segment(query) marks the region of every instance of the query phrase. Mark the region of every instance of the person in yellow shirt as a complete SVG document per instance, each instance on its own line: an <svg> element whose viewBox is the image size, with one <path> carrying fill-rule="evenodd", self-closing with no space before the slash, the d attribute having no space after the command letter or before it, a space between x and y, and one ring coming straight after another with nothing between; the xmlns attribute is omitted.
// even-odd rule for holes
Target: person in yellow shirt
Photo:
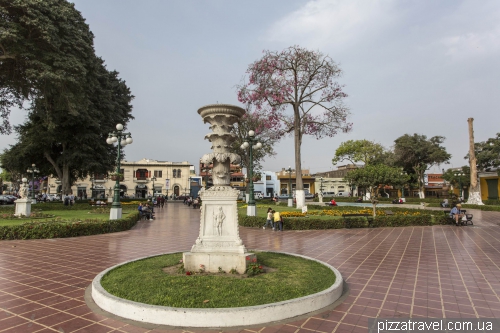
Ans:
<svg viewBox="0 0 500 333"><path fill-rule="evenodd" d="M274 223L274 230L276 230L279 228L280 231L283 231L283 223L282 218L279 212L274 210L272 210Z"/></svg>

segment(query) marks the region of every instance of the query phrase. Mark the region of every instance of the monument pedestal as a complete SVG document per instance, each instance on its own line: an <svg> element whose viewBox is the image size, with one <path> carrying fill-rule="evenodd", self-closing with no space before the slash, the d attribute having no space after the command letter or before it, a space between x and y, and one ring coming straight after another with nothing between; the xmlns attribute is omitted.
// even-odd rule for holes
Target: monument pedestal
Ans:
<svg viewBox="0 0 500 333"><path fill-rule="evenodd" d="M31 214L31 200L27 198L23 198L15 201L15 216L24 216L29 217Z"/></svg>
<svg viewBox="0 0 500 333"><path fill-rule="evenodd" d="M190 252L183 253L184 268L188 271L198 271L202 264L206 272L219 272L219 268L227 272L235 269L238 273L243 274L246 272L247 266L255 257L253 253L248 253L239 235L237 205L236 201L238 196L238 191L228 186L215 186L207 190L202 189L200 195L202 202L200 222L200 229L198 237Z"/></svg>
<svg viewBox="0 0 500 333"><path fill-rule="evenodd" d="M110 220L114 220L121 219L122 217L122 208L111 207L110 212Z"/></svg>
<svg viewBox="0 0 500 333"><path fill-rule="evenodd" d="M248 205L247 208L247 216L256 216L256 205Z"/></svg>

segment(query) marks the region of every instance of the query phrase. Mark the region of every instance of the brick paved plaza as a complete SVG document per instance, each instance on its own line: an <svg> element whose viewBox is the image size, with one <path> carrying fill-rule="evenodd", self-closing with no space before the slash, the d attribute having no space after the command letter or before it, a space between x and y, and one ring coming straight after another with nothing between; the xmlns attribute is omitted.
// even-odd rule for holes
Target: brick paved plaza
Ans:
<svg viewBox="0 0 500 333"><path fill-rule="evenodd" d="M298 231L273 232L269 230L240 228L240 234L247 248L297 253L324 261L338 268L348 285L349 293L341 305L311 316L280 323L271 323L265 326L234 329L223 331L266 332L367 332L367 321L369 317L402 318L446 317L453 318L500 317L500 213L471 211L474 215L474 226L460 227L450 226ZM163 210L157 209L157 220L140 222L130 231L105 235L60 239L16 241L0 241L0 332L93 332L202 332L200 329L171 329L155 327L138 327L128 322L108 318L93 312L85 303L84 294L95 275L108 267L134 258L163 253L189 250L198 235L199 225L199 212L180 203L170 203Z"/></svg>

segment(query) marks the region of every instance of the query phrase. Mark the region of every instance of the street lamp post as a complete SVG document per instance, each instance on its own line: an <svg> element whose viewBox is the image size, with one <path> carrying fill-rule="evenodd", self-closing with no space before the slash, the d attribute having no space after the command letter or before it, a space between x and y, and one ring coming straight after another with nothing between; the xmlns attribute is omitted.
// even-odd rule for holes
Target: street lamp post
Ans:
<svg viewBox="0 0 500 333"><path fill-rule="evenodd" d="M256 216L256 209L254 195L253 172L253 149L261 149L262 145L255 136L255 132L253 130L249 130L246 138L244 143L239 147L243 150L249 148L249 163L248 167L249 185L249 199L247 209L247 216Z"/></svg>
<svg viewBox="0 0 500 333"><path fill-rule="evenodd" d="M31 168L28 168L27 171L28 173L32 173L32 192L31 197L32 203L36 203L35 194L35 185L34 183L35 173L39 173L39 170L37 169L35 164L32 164Z"/></svg>
<svg viewBox="0 0 500 333"><path fill-rule="evenodd" d="M90 176L91 186L91 198L93 201L94 197L94 176L92 176L94 175Z"/></svg>
<svg viewBox="0 0 500 333"><path fill-rule="evenodd" d="M152 198L156 197L155 196L155 189L154 182L158 179L154 176L152 177L151 178L152 183L153 181L152 192Z"/></svg>
<svg viewBox="0 0 500 333"><path fill-rule="evenodd" d="M288 199L288 207L293 207L292 189L292 185L291 178L292 169L290 165L288 168L288 169L284 170L287 171L289 174L289 182Z"/></svg>
<svg viewBox="0 0 500 333"><path fill-rule="evenodd" d="M205 172L205 189L208 189L208 179L209 179L208 175L209 169L209 165L204 164L204 169L203 169Z"/></svg>
<svg viewBox="0 0 500 333"><path fill-rule="evenodd" d="M461 171L455 171L454 173L458 178L459 185L459 189L460 201L462 201L463 197L462 186L462 182L461 180L463 175L465 174Z"/></svg>
<svg viewBox="0 0 500 333"><path fill-rule="evenodd" d="M130 133L123 133L123 124L116 124L116 131L110 132L106 141L109 144L117 143L117 149L116 172L116 180L114 188L114 196L110 211L110 220L114 220L122 218L122 209L120 201L120 175L121 149L122 147L132 143L133 141Z"/></svg>
<svg viewBox="0 0 500 333"><path fill-rule="evenodd" d="M405 202L404 197L405 199L404 193L405 185L403 182L401 190L402 194L401 192L401 197L403 200L403 202ZM403 170L401 174L404 176L406 175L406 172L404 171Z"/></svg>
<svg viewBox="0 0 500 333"><path fill-rule="evenodd" d="M324 181L323 177L320 177L320 191L318 196L319 198L319 202L323 203L323 179Z"/></svg>

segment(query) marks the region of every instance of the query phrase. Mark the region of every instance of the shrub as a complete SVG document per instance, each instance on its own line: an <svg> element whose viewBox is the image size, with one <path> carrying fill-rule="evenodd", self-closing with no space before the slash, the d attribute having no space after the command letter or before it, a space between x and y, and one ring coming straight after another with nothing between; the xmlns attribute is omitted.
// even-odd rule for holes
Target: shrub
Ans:
<svg viewBox="0 0 500 333"><path fill-rule="evenodd" d="M375 217L372 223L374 227L389 227L412 226L428 226L433 225L433 217L430 215L387 215L385 216L379 216Z"/></svg>
<svg viewBox="0 0 500 333"><path fill-rule="evenodd" d="M284 220L283 225L285 230L310 230L333 229L339 229L344 227L343 219L338 219L340 218L325 220L326 219L304 218L294 218L292 219L288 218Z"/></svg>
<svg viewBox="0 0 500 333"><path fill-rule="evenodd" d="M247 227L262 227L266 222L266 217L250 216L243 215L239 215L239 225Z"/></svg>
<svg viewBox="0 0 500 333"><path fill-rule="evenodd" d="M441 211L437 211L436 215L432 215L427 212L417 211L419 212L412 212L402 208L398 208L398 213L394 212L397 209L391 209L396 215L385 215L382 210L378 212L372 223L372 227L389 227L412 226L428 226L436 224L448 224L447 218ZM344 220L341 216L341 211L338 216L330 219L322 219L314 218L314 216L285 218L283 224L285 230L312 230L335 229L344 228ZM264 224L266 219L264 217L248 216L239 215L239 225L249 227L260 227ZM350 225L351 228L364 228L369 226L367 217L349 217ZM352 209L352 207L346 207L344 208Z"/></svg>
<svg viewBox="0 0 500 333"><path fill-rule="evenodd" d="M500 211L500 206L479 205L462 204L462 208L466 209L468 208L472 209L476 209L484 211Z"/></svg>
<svg viewBox="0 0 500 333"><path fill-rule="evenodd" d="M29 222L18 225L8 226L0 226L0 239L6 240L23 239L35 239L58 238L72 237L92 235L123 231L128 230L135 225L139 218L138 212L128 214L126 218L118 220L101 220L89 219L82 221L61 221L57 220L40 222Z"/></svg>

